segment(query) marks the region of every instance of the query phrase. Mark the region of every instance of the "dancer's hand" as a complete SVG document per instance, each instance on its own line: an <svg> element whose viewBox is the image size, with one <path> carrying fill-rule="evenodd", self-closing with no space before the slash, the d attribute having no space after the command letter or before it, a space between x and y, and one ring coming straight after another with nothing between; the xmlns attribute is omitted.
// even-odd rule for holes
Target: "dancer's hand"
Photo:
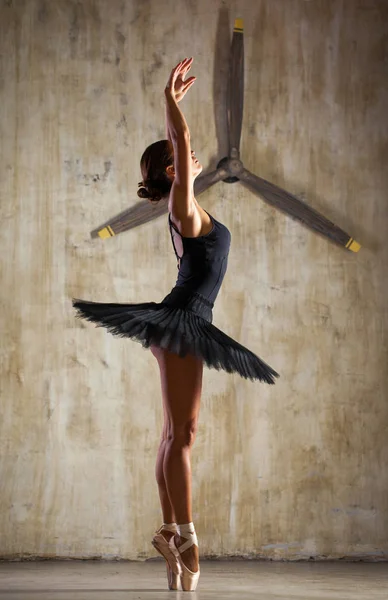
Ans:
<svg viewBox="0 0 388 600"><path fill-rule="evenodd" d="M182 61L172 70L168 81L165 90L165 92L169 93L175 98L176 102L180 102L195 81L197 77L192 77L184 82L183 79L191 67L193 58L186 59Z"/></svg>

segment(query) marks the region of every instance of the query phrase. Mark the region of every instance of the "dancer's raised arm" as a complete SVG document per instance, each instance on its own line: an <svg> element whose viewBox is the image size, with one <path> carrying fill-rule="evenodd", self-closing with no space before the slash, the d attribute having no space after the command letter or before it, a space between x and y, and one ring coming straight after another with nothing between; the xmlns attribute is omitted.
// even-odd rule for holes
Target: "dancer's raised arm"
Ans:
<svg viewBox="0 0 388 600"><path fill-rule="evenodd" d="M195 159L191 149L190 131L184 116L178 106L178 101L182 99L189 88L196 81L194 77L183 83L183 78L191 66L192 59L186 59L177 65L172 71L165 89L166 105L166 125L168 136L173 148L174 165L171 174L174 178L169 197L171 211L176 219L183 221L192 215L194 191L193 165L195 165Z"/></svg>
<svg viewBox="0 0 388 600"><path fill-rule="evenodd" d="M170 141L179 136L190 135L189 128L184 116L178 106L178 104L185 95L188 90L194 82L196 78L192 77L184 83L183 78L191 67L192 62L192 58L180 62L171 72L170 76L165 89L166 107L166 126L167 136Z"/></svg>

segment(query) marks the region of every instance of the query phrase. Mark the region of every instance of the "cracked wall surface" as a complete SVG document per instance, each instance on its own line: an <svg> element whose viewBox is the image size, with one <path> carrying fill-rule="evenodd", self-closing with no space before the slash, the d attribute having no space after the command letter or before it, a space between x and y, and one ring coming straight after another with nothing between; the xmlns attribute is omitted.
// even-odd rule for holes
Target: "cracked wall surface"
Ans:
<svg viewBox="0 0 388 600"><path fill-rule="evenodd" d="M228 270L214 309L214 324L264 359L282 375L273 387L205 368L199 430L193 452L193 515L203 556L262 556L277 559L361 557L376 561L387 556L388 295L387 204L388 4L382 0L287 0L173 2L8 0L0 2L0 168L1 254L0 557L90 557L142 559L155 555L149 539L162 521L153 469L162 425L159 371L154 356L133 341L120 339L75 318L71 297L107 302L159 302L176 283L176 263L165 216L108 240L90 239L91 230L138 201L139 158L147 145L165 137L163 90L172 67L187 55L195 57L191 72L198 79L181 105L191 131L193 147L207 172L227 153L225 101L229 54L234 18L244 20L245 76L241 157L246 168L300 197L362 243L358 255L338 247L266 204L241 184L219 183L197 198L201 205L232 231Z"/></svg>

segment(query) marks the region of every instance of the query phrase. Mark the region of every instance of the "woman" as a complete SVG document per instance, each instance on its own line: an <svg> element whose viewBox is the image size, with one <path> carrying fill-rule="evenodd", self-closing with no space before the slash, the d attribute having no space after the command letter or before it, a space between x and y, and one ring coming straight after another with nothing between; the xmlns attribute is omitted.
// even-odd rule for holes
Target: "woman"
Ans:
<svg viewBox="0 0 388 600"><path fill-rule="evenodd" d="M277 373L257 356L217 328L212 323L212 310L226 271L231 238L229 230L200 207L194 195L194 180L203 169L190 146L190 135L188 126L178 104L195 81L195 77L182 81L193 63L191 58L180 62L171 72L165 91L168 140L159 141L148 147L143 154L140 165L144 181L139 184L138 196L156 201L168 197L169 225L172 243L178 260L178 278L172 290L160 303L150 302L139 304L98 303L78 300L72 301L80 316L105 327L113 334L132 338L151 350L158 362L161 379L164 415L164 425L156 463L156 474L164 522L153 538L153 544L166 560L170 589L195 590L200 575L197 537L192 519L190 455L196 432L202 386L203 363L212 368L238 373L243 377L273 383Z"/></svg>

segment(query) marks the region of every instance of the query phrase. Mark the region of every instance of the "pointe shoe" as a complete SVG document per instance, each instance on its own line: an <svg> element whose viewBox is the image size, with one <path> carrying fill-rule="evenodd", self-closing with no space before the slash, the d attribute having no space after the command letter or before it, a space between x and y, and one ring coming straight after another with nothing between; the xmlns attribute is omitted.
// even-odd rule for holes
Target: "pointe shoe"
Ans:
<svg viewBox="0 0 388 600"><path fill-rule="evenodd" d="M162 535L163 525L156 532L151 542L155 549L162 555L166 562L168 584L169 590L180 590L180 577L181 569L179 563L170 548L168 540Z"/></svg>
<svg viewBox="0 0 388 600"><path fill-rule="evenodd" d="M181 554L194 544L198 546L198 540L195 532L193 533L185 533L185 535L180 534L180 537L184 537L188 540L178 548L175 541L175 536L171 537L169 544L170 549L178 562L180 569L180 582L183 591L195 591L197 586L200 575L200 569L198 564L198 572L193 572L187 568L182 559Z"/></svg>

